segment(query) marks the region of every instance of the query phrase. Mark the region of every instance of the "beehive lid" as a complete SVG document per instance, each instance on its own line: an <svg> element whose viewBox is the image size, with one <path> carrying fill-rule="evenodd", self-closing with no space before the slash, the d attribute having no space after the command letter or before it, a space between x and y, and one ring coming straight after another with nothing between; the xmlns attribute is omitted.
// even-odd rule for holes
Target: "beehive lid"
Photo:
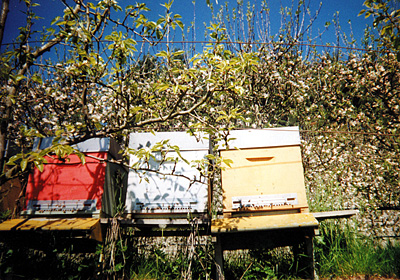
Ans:
<svg viewBox="0 0 400 280"><path fill-rule="evenodd" d="M200 150L209 150L209 141L205 138L205 134L200 134L195 137L183 131L178 132L168 132L144 133L135 132L130 134L129 147L135 149L140 149L146 147L152 147L157 143L165 140L169 140L169 145L174 146L178 146L181 151L188 150L193 150L191 151Z"/></svg>
<svg viewBox="0 0 400 280"><path fill-rule="evenodd" d="M238 149L251 148L289 146L296 145L300 145L300 141L299 128L296 126L292 127L269 128L265 129L253 129L235 130L231 130L228 138L231 139L228 143L229 149ZM226 149L225 142L219 142L219 149L222 150Z"/></svg>
<svg viewBox="0 0 400 280"><path fill-rule="evenodd" d="M75 148L79 151L83 153L98 152L109 152L113 157L117 159L121 158L121 155L119 153L120 148L114 139L106 137L107 138L92 138L76 144L71 146ZM36 138L33 146L33 150L39 149L42 150L51 147L54 137L48 137L44 138Z"/></svg>

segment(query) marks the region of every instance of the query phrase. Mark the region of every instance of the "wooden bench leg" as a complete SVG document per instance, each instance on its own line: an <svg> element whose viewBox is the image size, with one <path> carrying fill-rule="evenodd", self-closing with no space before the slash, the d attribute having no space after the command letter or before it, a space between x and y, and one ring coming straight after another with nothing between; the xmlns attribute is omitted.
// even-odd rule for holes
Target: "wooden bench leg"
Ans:
<svg viewBox="0 0 400 280"><path fill-rule="evenodd" d="M315 268L314 252L313 243L313 237L306 237L305 240L305 246L306 254L308 261L307 269L308 271L307 273L310 279L318 279Z"/></svg>
<svg viewBox="0 0 400 280"><path fill-rule="evenodd" d="M224 262L223 255L223 250L221 240L222 237L219 233L216 237L215 249L215 253L216 271L216 279L221 280L225 279L224 278L223 269Z"/></svg>
<svg viewBox="0 0 400 280"><path fill-rule="evenodd" d="M294 268L296 273L304 279L316 279L315 265L313 247L313 237L308 236L304 236L304 240L299 245L293 246L293 250L295 266Z"/></svg>

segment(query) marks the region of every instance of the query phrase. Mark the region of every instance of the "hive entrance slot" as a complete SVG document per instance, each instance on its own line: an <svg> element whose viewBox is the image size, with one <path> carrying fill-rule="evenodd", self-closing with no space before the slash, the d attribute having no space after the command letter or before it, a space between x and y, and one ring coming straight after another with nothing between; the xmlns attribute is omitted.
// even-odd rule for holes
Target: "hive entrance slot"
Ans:
<svg viewBox="0 0 400 280"><path fill-rule="evenodd" d="M264 207L292 205L298 205L297 193L286 193L284 194L273 194L267 195L245 196L238 196L232 197L232 209L237 210L245 208L253 208Z"/></svg>
<svg viewBox="0 0 400 280"><path fill-rule="evenodd" d="M88 212L92 212L96 211L96 199L81 200L77 199L78 200L31 200L28 202L27 209L29 211L33 211L39 214L53 213L56 212L60 214L74 213L79 211Z"/></svg>

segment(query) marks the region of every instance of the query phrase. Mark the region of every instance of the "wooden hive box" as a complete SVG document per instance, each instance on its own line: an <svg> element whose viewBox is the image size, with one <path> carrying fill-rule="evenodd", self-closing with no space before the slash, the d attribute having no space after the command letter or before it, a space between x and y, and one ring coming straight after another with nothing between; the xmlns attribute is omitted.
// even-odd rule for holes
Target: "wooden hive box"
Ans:
<svg viewBox="0 0 400 280"><path fill-rule="evenodd" d="M78 156L74 154L69 155L66 159L60 159L50 156L46 156L47 162L45 164L42 172L35 168L32 174L30 174L26 190L26 208L21 214L25 216L58 216L62 215L75 216L83 216L96 218L103 217L111 217L115 215L117 207L119 203L124 203L126 190L127 176L127 170L120 165L106 160L120 160L122 156L119 152L120 148L114 140L110 138L93 138L75 145L76 149L85 154L86 163L83 164ZM52 142L52 138L44 138L36 141L36 148L43 149L51 146Z"/></svg>
<svg viewBox="0 0 400 280"><path fill-rule="evenodd" d="M159 132L155 133L131 133L130 138L129 147L133 149L149 148L162 141L168 140L169 146L178 146L182 157L188 161L181 160L176 150L165 147L162 152L158 151L152 152L152 156L148 163L141 163L141 168L153 170L153 172L138 170L130 170L128 178L128 187L126 201L126 211L129 216L135 219L135 223L146 223L146 219L154 219L148 223L157 223L156 219L167 219L159 222L168 224L179 223L188 223L187 216L203 216L207 213L208 201L208 186L206 178L200 174L198 169L190 164L191 161L204 159L209 152L209 141L202 135L199 137L190 136L187 132ZM130 161L131 166L139 160L131 156ZM171 160L164 161L163 152L165 157L178 159L177 161ZM199 182L192 183L187 178L196 178ZM172 172L178 176L162 174L171 174Z"/></svg>
<svg viewBox="0 0 400 280"><path fill-rule="evenodd" d="M280 214L308 213L308 209L300 147L300 135L297 127L284 127L284 128L253 130L239 130L231 131L228 149L220 149L221 158L232 160L231 164L223 166L221 177L223 196L223 211L224 217L235 217Z"/></svg>

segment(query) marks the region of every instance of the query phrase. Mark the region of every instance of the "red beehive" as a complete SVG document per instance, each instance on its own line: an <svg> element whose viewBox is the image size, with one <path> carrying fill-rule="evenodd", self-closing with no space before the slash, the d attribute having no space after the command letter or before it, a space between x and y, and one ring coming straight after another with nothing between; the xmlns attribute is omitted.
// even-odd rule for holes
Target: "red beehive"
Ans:
<svg viewBox="0 0 400 280"><path fill-rule="evenodd" d="M112 159L121 159L121 155L118 153L119 148L115 141L109 138L94 138L77 144L75 148L85 155L86 162L84 165L78 156L73 153L64 159L46 156L47 162L44 167L42 172L35 168L33 173L30 174L26 190L26 208L22 215L63 215L68 214L92 216L92 217L109 216L113 216L118 202L124 201L124 195L126 183L126 171L120 165L106 161ZM36 146L40 149L45 149L51 145L52 138L45 138Z"/></svg>

